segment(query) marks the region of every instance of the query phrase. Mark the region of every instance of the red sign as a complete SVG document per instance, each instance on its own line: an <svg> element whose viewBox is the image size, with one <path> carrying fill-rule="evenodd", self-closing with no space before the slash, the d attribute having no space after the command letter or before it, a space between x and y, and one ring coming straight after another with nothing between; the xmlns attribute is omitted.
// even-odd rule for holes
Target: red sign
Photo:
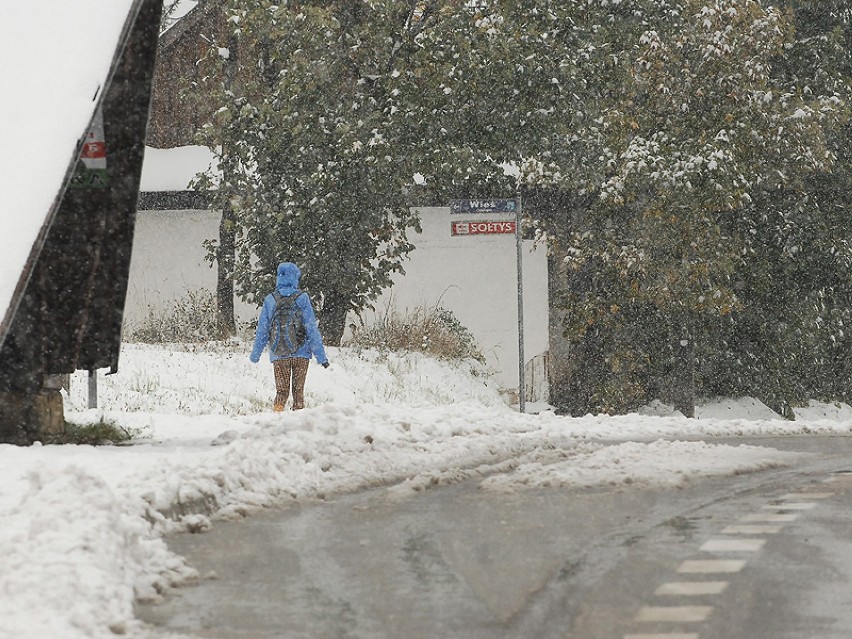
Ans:
<svg viewBox="0 0 852 639"><path fill-rule="evenodd" d="M466 222L451 222L451 235L456 236L488 234L514 234L516 229L516 225L515 221L470 221Z"/></svg>
<svg viewBox="0 0 852 639"><path fill-rule="evenodd" d="M104 141L91 141L83 144L81 155L82 158L106 158L106 146Z"/></svg>

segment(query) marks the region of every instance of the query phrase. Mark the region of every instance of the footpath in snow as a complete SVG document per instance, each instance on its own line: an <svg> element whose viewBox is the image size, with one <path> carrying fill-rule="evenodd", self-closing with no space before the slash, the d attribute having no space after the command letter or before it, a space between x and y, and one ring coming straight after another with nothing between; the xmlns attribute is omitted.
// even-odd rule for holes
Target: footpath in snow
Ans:
<svg viewBox="0 0 852 639"><path fill-rule="evenodd" d="M271 413L272 369L267 360L251 365L246 345L238 342L213 347L124 345L119 374L99 378L99 409L88 410L86 375L74 376L65 416L75 424L108 420L135 433L131 446L0 446L0 620L0 637L14 639L130 637L147 634L132 612L135 600L156 600L172 586L198 578L193 570L167 548L162 535L182 530L203 531L220 519L250 516L252 510L288 500L310 500L377 486L388 486L400 493L422 490L431 485L476 478L485 490L521 490L543 486L680 485L699 477L747 472L794 463L797 455L760 447L713 444L713 437L851 432L852 408L815 404L788 422L753 400L705 404L692 421L659 407L632 416L568 418L550 413L520 414L506 405L484 375L469 363L446 363L416 354L403 355L329 348L330 369L312 365L308 375L305 411ZM681 441L701 437L710 441Z"/></svg>

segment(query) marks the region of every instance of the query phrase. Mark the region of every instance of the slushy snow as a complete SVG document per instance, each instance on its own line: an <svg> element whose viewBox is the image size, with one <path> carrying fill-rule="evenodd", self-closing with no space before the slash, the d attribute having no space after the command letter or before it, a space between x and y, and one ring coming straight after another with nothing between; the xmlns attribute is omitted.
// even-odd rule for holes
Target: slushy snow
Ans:
<svg viewBox="0 0 852 639"><path fill-rule="evenodd" d="M688 420L659 404L631 416L568 418L548 412L521 414L506 405L483 371L468 362L447 363L417 354L398 354L330 348L331 368L310 367L304 411L272 413L273 375L268 360L253 366L248 360L248 344L236 341L207 347L123 345L119 374L99 377L99 409L87 409L86 373L74 375L66 402L66 417L77 424L108 420L136 434L131 446L0 446L0 548L0 637L22 639L146 636L145 626L134 618L134 600L158 600L173 586L199 578L185 561L168 550L162 536L179 531L204 531L221 519L249 516L258 509L288 500L314 500L383 485L402 495L462 480L478 481L483 489L520 491L537 487L682 485L702 477L749 472L793 463L797 455L762 447L713 444L716 436L850 432L850 407L814 404L793 422L782 419L754 400L710 402L699 407L697 420ZM680 441L702 437L711 441Z"/></svg>

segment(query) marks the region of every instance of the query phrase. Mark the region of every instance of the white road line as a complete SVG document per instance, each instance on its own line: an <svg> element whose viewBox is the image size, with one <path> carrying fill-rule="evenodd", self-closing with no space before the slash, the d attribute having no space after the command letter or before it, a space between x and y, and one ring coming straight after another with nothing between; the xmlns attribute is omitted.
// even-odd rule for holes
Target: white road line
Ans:
<svg viewBox="0 0 852 639"><path fill-rule="evenodd" d="M740 539L711 539L704 543L700 548L701 551L710 552L755 552L761 550L767 540L762 539L748 538Z"/></svg>
<svg viewBox="0 0 852 639"><path fill-rule="evenodd" d="M742 525L729 525L720 532L726 534L775 534L779 532L783 529L783 525L763 524L746 524Z"/></svg>
<svg viewBox="0 0 852 639"><path fill-rule="evenodd" d="M698 622L706 620L713 610L713 606L647 606L640 608L635 621L650 622Z"/></svg>
<svg viewBox="0 0 852 639"><path fill-rule="evenodd" d="M781 522L792 522L799 518L799 513L758 513L756 514L746 515L740 518L741 521L750 522L772 522L776 523Z"/></svg>
<svg viewBox="0 0 852 639"><path fill-rule="evenodd" d="M772 504L764 505L762 509L787 510L801 510L801 511L813 509L818 505L814 502L787 502L779 504Z"/></svg>
<svg viewBox="0 0 852 639"><path fill-rule="evenodd" d="M728 582L724 581L699 581L695 582L672 582L664 583L656 589L655 595L662 596L692 596L713 595L722 593L728 587Z"/></svg>
<svg viewBox="0 0 852 639"><path fill-rule="evenodd" d="M833 496L834 492L800 492L786 494L779 498L779 503L762 506L763 510L776 512L756 513L742 516L739 521L756 523L729 525L722 530L722 534L776 534L783 529L782 523L796 521L801 513L780 511L806 511L815 508L817 504L807 500L824 499ZM704 622L713 610L713 606L644 606L637 611L636 620L643 622ZM730 584L726 581L682 581L662 583L655 591L655 596L705 596L721 594ZM747 561L739 559L712 559L708 560L686 560L676 570L681 574L738 573L745 567ZM756 552L764 547L766 540L753 538L708 539L699 549L705 552ZM699 639L698 633L662 633L625 634L622 639ZM852 479L851 475L844 477L832 477L825 481L836 481L840 479Z"/></svg>
<svg viewBox="0 0 852 639"><path fill-rule="evenodd" d="M713 560L686 560L677 569L677 573L688 573L693 574L704 573L708 574L713 573L735 573L741 571L746 564L746 560L711 559Z"/></svg>
<svg viewBox="0 0 852 639"><path fill-rule="evenodd" d="M835 494L832 492L801 492L797 493L789 493L779 498L783 500L818 499L827 499Z"/></svg>

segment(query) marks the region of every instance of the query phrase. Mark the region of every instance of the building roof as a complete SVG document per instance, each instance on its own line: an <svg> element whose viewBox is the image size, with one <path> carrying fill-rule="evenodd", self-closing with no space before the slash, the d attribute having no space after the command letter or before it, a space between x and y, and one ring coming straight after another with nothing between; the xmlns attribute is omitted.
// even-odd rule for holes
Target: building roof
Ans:
<svg viewBox="0 0 852 639"><path fill-rule="evenodd" d="M78 2L47 0L39 3L23 2L7 3L0 11L4 27L0 45L0 84L6 91L6 97L0 105L0 134L4 150L0 157L0 270L0 343L4 336L47 232L59 198L71 176L82 142L114 64L118 51L142 4L140 0L82 0Z"/></svg>
<svg viewBox="0 0 852 639"><path fill-rule="evenodd" d="M217 159L210 149L204 146L193 145L168 149L161 149L146 147L141 179L140 190L146 192L181 191L192 190L188 187L193 179L199 174L217 166ZM214 170L214 179L218 172Z"/></svg>

